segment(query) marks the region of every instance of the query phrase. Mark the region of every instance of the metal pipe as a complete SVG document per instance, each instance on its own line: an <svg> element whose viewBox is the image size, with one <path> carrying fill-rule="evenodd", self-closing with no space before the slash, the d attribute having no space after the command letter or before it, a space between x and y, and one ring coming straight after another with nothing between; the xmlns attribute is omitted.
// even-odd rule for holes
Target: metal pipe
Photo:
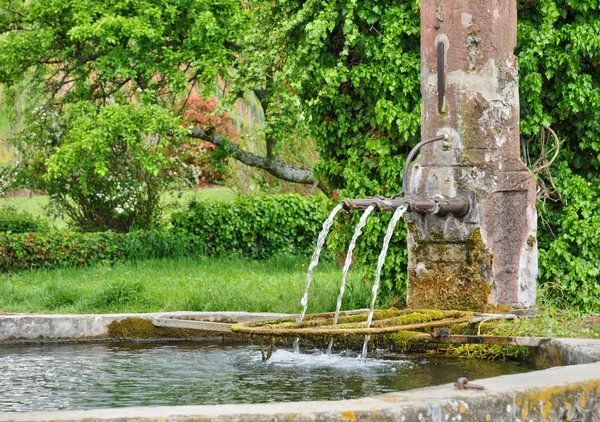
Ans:
<svg viewBox="0 0 600 422"><path fill-rule="evenodd" d="M364 210L373 204L375 204L379 212L388 211L393 211L404 204L408 204L408 211L426 214L444 215L449 214L459 217L466 215L469 211L470 207L470 201L467 196L460 194L450 199L440 198L398 198L394 199L378 197L359 199L345 199L341 202L346 211L359 210Z"/></svg>

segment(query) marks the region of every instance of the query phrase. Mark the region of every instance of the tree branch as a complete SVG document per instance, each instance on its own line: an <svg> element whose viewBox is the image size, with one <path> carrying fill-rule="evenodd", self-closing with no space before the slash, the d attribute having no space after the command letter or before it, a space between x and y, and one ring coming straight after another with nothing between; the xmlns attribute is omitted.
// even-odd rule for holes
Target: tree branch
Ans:
<svg viewBox="0 0 600 422"><path fill-rule="evenodd" d="M323 182L315 180L311 169L292 166L284 162L278 157L265 157L243 150L238 143L230 141L220 135L213 132L194 128L190 128L189 136L198 139L205 141L217 146L228 146L232 152L235 159L249 166L259 168L264 170L276 177L290 182L311 185L317 182L319 188L327 195L331 194Z"/></svg>

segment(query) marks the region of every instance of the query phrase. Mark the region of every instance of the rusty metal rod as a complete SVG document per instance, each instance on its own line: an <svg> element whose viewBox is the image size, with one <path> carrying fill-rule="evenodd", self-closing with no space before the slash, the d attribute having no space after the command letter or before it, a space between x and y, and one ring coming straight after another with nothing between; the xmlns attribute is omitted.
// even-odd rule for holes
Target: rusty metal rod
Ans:
<svg viewBox="0 0 600 422"><path fill-rule="evenodd" d="M470 207L470 201L465 195L457 195L456 197L448 199L438 198L428 199L430 198L401 198L391 199L378 197L361 199L344 199L342 202L344 209L349 211L356 210L364 210L375 203L376 208L379 212L388 211L393 211L404 204L408 204L408 212L428 213L438 215L452 214L458 217L466 215L469 211Z"/></svg>

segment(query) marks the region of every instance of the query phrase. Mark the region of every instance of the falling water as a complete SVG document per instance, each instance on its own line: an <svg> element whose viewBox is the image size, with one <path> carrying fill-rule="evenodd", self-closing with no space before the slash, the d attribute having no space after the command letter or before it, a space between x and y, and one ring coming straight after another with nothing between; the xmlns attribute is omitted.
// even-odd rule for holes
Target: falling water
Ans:
<svg viewBox="0 0 600 422"><path fill-rule="evenodd" d="M408 204L404 204L396 209L388 226L384 240L382 249L379 256L376 271L375 281L373 285L370 309L366 324L366 328L369 328L373 317L375 304L381 275L381 271L387 254L388 247L396 225L399 220L408 208ZM370 335L366 335L362 351L361 358L366 360L367 354L367 348Z"/></svg>
<svg viewBox="0 0 600 422"><path fill-rule="evenodd" d="M344 264L341 284L340 288L340 292L337 299L336 311L334 316L333 325L337 324L340 310L345 289L346 279L352 260L352 256L358 237L362 234L362 230L366 224L367 219L376 206L375 203L366 209L361 217L359 222L355 229L355 231L350 243ZM329 343L327 351L327 355L331 354L334 339L332 338Z"/></svg>
<svg viewBox="0 0 600 422"><path fill-rule="evenodd" d="M321 251L328 233L333 223L335 216L342 208L342 204L338 204L333 210L327 219L323 224L322 229L318 237L316 248L314 252L307 272L306 283L303 298L302 296L301 304L303 308L297 320L298 323L302 322L307 310L308 304L308 293L312 278L312 271L318 264ZM294 345L294 349L297 353L299 350L299 338L296 338Z"/></svg>

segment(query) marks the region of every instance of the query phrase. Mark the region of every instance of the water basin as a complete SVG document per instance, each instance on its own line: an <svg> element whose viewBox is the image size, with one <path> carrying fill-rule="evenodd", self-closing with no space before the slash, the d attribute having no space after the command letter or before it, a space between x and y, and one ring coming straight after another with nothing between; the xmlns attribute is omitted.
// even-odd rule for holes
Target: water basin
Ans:
<svg viewBox="0 0 600 422"><path fill-rule="evenodd" d="M446 383L454 381L460 376L476 379L535 370L526 363L498 362L451 358L440 355L402 355L376 351L365 362L358 359L358 352L344 352L329 356L317 350L295 354L291 350L277 349L268 362L263 362L258 345L234 343L174 342L170 343L137 343L6 345L0 347L0 412L17 412L47 410L75 410L140 406L161 406L349 399Z"/></svg>

